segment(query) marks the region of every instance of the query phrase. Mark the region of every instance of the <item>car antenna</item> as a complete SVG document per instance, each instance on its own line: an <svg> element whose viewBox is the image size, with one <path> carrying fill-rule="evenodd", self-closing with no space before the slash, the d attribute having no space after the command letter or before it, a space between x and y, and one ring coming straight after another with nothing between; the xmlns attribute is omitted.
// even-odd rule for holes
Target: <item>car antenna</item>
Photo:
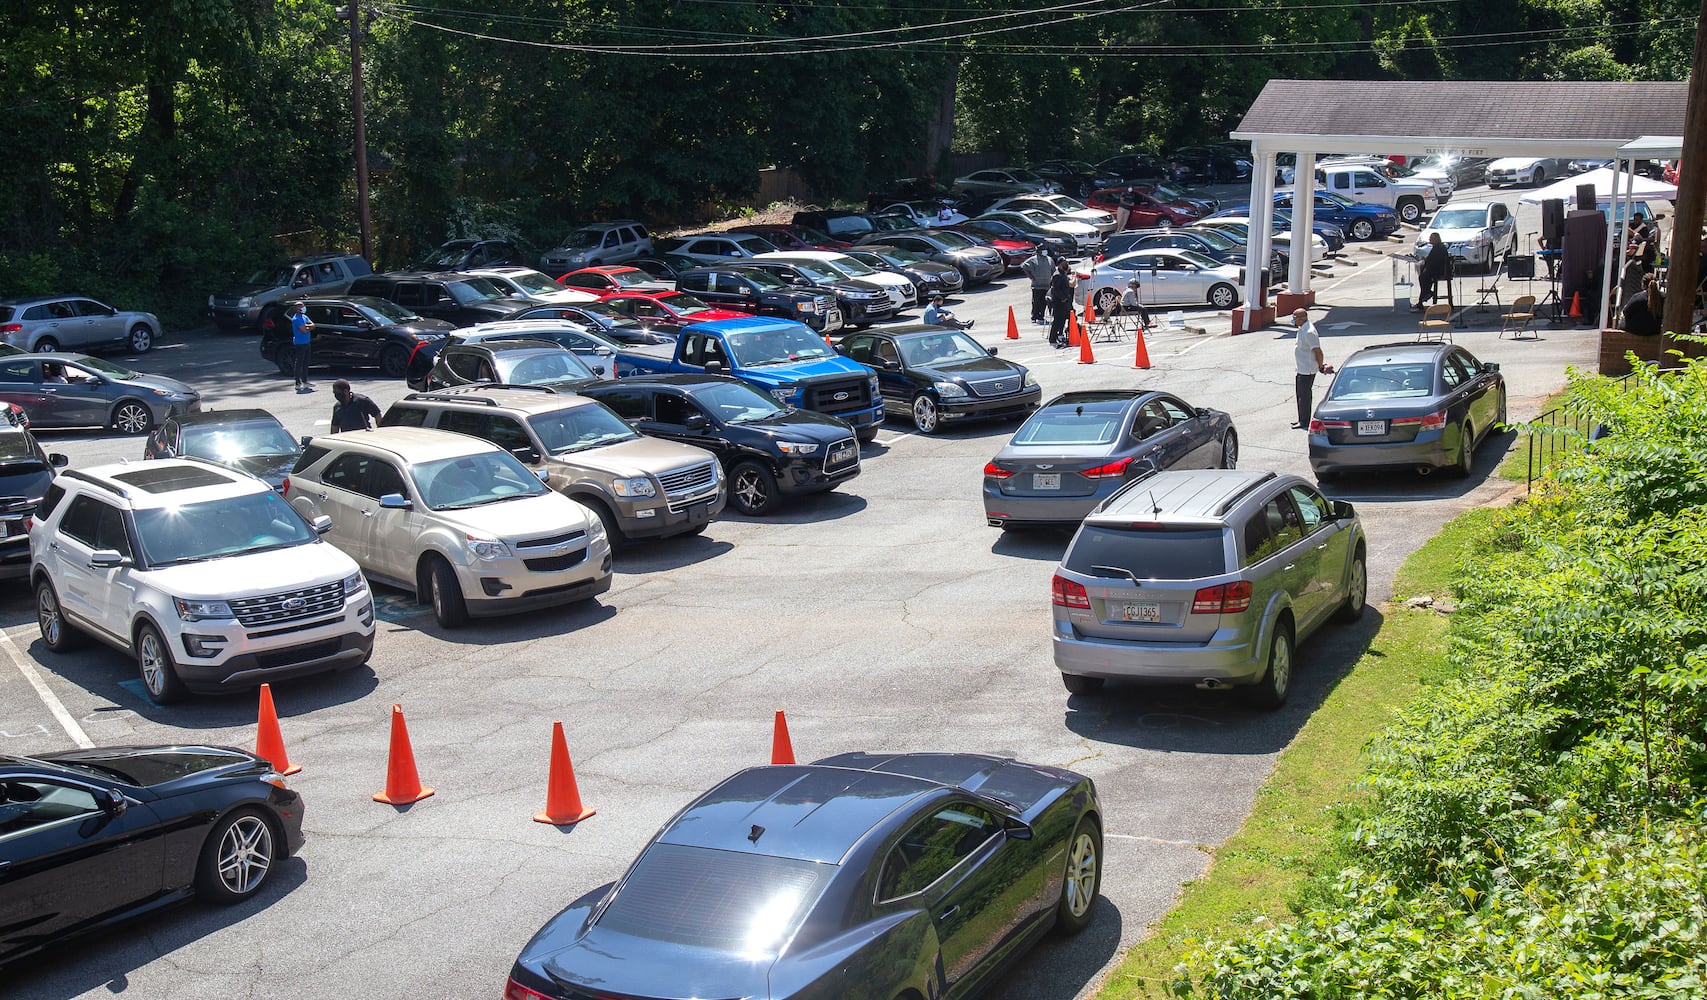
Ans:
<svg viewBox="0 0 1707 1000"><path fill-rule="evenodd" d="M756 843L765 831L765 827L758 825L752 825L747 839L751 842Z"/></svg>
<svg viewBox="0 0 1707 1000"><path fill-rule="evenodd" d="M1151 506L1153 515L1159 514L1163 511L1156 502L1154 498L1153 489L1146 492Z"/></svg>

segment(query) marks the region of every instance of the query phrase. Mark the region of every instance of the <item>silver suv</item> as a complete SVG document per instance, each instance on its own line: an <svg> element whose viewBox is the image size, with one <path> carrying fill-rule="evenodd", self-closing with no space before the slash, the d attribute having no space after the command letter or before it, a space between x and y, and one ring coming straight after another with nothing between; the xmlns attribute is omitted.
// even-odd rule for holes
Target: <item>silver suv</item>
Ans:
<svg viewBox="0 0 1707 1000"><path fill-rule="evenodd" d="M263 314L270 309L281 307L285 299L293 297L338 295L346 293L354 279L371 274L372 270L365 258L351 254L327 253L298 258L257 270L241 285L210 295L207 301L207 314L221 330L260 326Z"/></svg>
<svg viewBox="0 0 1707 1000"><path fill-rule="evenodd" d="M584 507L552 491L512 455L483 440L443 431L396 426L310 439L286 483L285 497L305 517L330 516L328 540L347 551L373 579L411 591L430 602L441 627L464 625L469 616L509 614L589 599L610 589L612 555L601 521Z"/></svg>
<svg viewBox="0 0 1707 1000"><path fill-rule="evenodd" d="M541 259L541 269L552 277L584 267L619 263L653 251L653 242L645 225L633 220L617 220L581 226L569 233L558 246L546 252Z"/></svg>
<svg viewBox="0 0 1707 1000"><path fill-rule="evenodd" d="M1248 470L1167 471L1133 483L1087 516L1072 540L1052 581L1054 659L1068 692L1084 695L1098 691L1107 677L1161 683L1191 683L1206 689L1251 685L1253 700L1267 708L1282 705L1290 687L1296 646L1333 616L1352 621L1362 614L1367 590L1366 537L1350 503L1326 500L1311 483L1297 476Z"/></svg>
<svg viewBox="0 0 1707 1000"><path fill-rule="evenodd" d="M726 487L715 455L704 449L659 438L642 436L601 402L577 395L557 393L545 388L454 387L431 393L413 393L387 409L382 426L420 426L468 434L491 442L547 474L546 484L593 511L602 522L613 549L626 539L698 534L726 505Z"/></svg>

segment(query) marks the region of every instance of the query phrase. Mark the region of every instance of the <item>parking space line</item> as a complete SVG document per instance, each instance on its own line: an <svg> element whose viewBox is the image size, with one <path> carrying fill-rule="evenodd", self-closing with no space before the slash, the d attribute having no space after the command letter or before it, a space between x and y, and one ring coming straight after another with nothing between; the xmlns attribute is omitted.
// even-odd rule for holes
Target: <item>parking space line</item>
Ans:
<svg viewBox="0 0 1707 1000"><path fill-rule="evenodd" d="M11 659L25 679L37 693L47 708L74 743L86 750L95 746L57 697L45 683L35 665L26 658L4 631L0 631L0 645Z"/></svg>

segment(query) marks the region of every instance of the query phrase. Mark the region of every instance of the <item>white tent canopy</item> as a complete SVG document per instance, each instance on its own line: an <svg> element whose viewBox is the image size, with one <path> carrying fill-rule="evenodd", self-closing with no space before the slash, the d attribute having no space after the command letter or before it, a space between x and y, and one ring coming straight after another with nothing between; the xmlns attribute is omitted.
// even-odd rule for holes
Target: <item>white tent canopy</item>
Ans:
<svg viewBox="0 0 1707 1000"><path fill-rule="evenodd" d="M1613 169L1603 167L1566 178L1525 194L1519 200L1525 204L1537 204L1550 199L1574 199L1578 185L1594 184L1597 201L1619 201L1674 200L1678 194L1675 185L1625 172L1615 176Z"/></svg>

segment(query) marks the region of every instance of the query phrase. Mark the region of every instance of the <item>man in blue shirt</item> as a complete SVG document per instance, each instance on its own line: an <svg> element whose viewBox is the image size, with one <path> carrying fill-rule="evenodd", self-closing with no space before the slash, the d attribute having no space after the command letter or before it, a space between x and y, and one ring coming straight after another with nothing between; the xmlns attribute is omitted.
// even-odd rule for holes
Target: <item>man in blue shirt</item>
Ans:
<svg viewBox="0 0 1707 1000"><path fill-rule="evenodd" d="M924 323L959 330L968 329L972 327L975 321L960 322L949 309L944 306L944 296L940 293L933 295L931 303L925 310L922 318Z"/></svg>
<svg viewBox="0 0 1707 1000"><path fill-rule="evenodd" d="M292 344L296 392L304 392L313 391L313 386L308 380L308 371L311 355L311 343L313 323L307 316L304 304L296 301L289 308L288 314L292 330Z"/></svg>

